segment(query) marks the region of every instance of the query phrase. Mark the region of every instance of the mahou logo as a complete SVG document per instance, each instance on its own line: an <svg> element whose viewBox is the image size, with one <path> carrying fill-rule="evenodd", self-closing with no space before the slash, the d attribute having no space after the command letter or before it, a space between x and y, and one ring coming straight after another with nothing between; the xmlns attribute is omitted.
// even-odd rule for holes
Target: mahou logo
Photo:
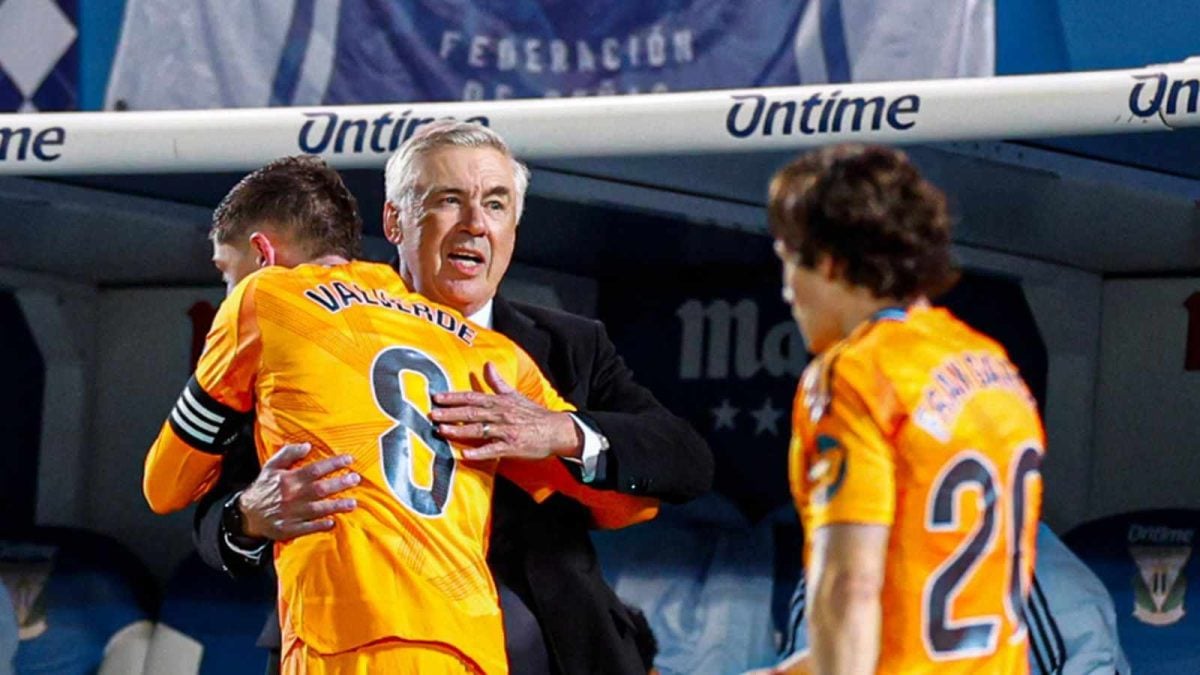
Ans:
<svg viewBox="0 0 1200 675"><path fill-rule="evenodd" d="M675 313L682 322L679 374L680 380L710 379L727 379L731 374L738 379L749 379L763 371L774 377L798 377L807 361L807 352L797 328L791 320L782 321L769 328L760 340L759 331L759 306L753 299L743 299L734 303L724 300L715 300L706 304L691 298L680 305Z"/></svg>

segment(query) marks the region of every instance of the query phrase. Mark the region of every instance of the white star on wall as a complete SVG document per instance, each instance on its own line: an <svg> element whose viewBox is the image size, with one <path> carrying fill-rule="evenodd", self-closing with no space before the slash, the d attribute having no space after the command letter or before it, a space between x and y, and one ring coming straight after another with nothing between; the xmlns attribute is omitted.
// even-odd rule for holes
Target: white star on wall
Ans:
<svg viewBox="0 0 1200 675"><path fill-rule="evenodd" d="M765 433L769 433L774 436L778 435L777 425L779 418L783 415L782 411L774 407L771 398L767 397L763 405L760 409L750 412L751 416L755 418L756 422L755 436Z"/></svg>
<svg viewBox="0 0 1200 675"><path fill-rule="evenodd" d="M735 418L739 411L739 409L731 405L729 399L724 399L719 407L712 408L711 411L715 418L714 426L714 430L728 429L731 430L735 429Z"/></svg>

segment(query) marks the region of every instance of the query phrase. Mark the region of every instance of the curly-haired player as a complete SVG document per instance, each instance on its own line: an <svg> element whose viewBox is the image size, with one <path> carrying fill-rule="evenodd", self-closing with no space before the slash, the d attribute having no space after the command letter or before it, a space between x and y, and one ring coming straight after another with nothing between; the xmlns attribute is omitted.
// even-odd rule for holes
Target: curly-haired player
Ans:
<svg viewBox="0 0 1200 675"><path fill-rule="evenodd" d="M804 373L795 399L789 473L792 491L805 528L811 650L781 666L780 670L824 673L1025 672L1027 643L1021 610L1033 568L1034 537L1041 504L1040 466L1045 436L1032 396L1002 347L925 300L954 279L946 199L899 151L880 147L838 146L806 154L781 170L771 182L768 209L776 253L783 264L783 294L815 358Z"/></svg>

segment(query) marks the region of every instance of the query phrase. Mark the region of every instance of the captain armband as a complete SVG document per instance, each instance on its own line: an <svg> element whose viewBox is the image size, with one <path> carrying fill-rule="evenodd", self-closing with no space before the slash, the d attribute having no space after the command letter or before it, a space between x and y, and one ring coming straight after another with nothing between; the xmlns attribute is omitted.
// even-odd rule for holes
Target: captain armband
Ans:
<svg viewBox="0 0 1200 675"><path fill-rule="evenodd" d="M188 445L199 451L211 454L223 454L226 448L236 437L252 416L252 412L240 412L219 402L204 391L193 376L178 399L169 417L170 426L176 435Z"/></svg>

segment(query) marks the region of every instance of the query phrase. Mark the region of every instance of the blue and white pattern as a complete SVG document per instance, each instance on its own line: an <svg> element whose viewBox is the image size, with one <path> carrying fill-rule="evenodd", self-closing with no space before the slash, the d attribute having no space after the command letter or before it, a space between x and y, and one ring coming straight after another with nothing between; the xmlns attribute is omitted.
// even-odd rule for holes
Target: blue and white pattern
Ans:
<svg viewBox="0 0 1200 675"><path fill-rule="evenodd" d="M994 74L994 0L907 0L903 3L879 3L872 0L763 0L753 3L705 0L645 0L634 3L576 3L553 0L417 0L390 4L376 0L281 0L269 3L230 3L219 0L130 0L109 87L106 108L161 109L503 99L640 93L836 82L986 76Z"/></svg>
<svg viewBox="0 0 1200 675"><path fill-rule="evenodd" d="M0 112L24 112L73 110L78 109L79 47L77 24L79 0L0 0Z"/></svg>

